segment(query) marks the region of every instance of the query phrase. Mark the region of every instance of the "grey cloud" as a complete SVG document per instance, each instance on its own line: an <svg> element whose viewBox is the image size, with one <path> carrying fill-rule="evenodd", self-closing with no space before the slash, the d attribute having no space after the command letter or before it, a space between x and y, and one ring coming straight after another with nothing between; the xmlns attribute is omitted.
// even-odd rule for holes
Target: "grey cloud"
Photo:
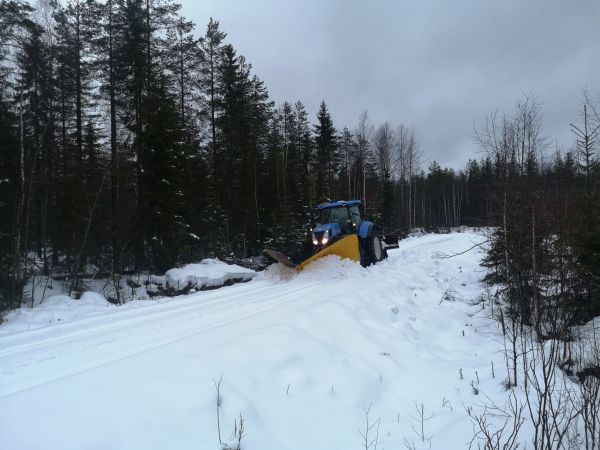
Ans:
<svg viewBox="0 0 600 450"><path fill-rule="evenodd" d="M302 100L314 115L321 100L325 99L332 112L336 126L354 128L363 109L368 109L373 121L415 126L426 159L461 168L468 157L479 156L472 137L474 123L493 110L509 112L524 93L534 92L543 105L545 133L565 148L572 144L568 123L578 118L582 88L600 89L600 3L596 0L561 1L557 0L461 0L401 1L387 0L357 1L211 0L195 1L183 0L183 12L202 30L211 16L220 21L229 41L253 64L254 71L263 79L276 102Z"/></svg>

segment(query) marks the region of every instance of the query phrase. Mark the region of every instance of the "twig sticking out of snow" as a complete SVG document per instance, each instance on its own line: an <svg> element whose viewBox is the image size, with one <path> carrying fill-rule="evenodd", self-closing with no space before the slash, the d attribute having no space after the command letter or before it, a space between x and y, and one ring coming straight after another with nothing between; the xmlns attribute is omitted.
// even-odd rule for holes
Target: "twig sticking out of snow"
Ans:
<svg viewBox="0 0 600 450"><path fill-rule="evenodd" d="M372 404L369 404L369 407L364 410L365 420L365 430L364 432L358 429L358 431L362 438L362 445L361 447L365 450L377 450L379 433L379 430L381 422L381 418L379 418L373 423L370 422L370 415ZM375 427L375 437L371 439L369 435Z"/></svg>
<svg viewBox="0 0 600 450"><path fill-rule="evenodd" d="M426 415L423 403L419 404L414 402L415 409L418 415L418 418L410 417L418 421L419 427L418 431L414 428L414 424L411 424L411 427L415 433L423 443L427 442L431 443L432 436L427 436L425 432L425 423L431 419L435 416L434 411L430 415Z"/></svg>
<svg viewBox="0 0 600 450"><path fill-rule="evenodd" d="M239 428L237 424L237 420L238 419L234 420L234 430L233 437L235 441L235 450L241 450L241 442L244 436L245 436L244 427L244 422L242 414L240 412L239 419ZM230 449L225 449L228 450Z"/></svg>
<svg viewBox="0 0 600 450"><path fill-rule="evenodd" d="M452 413L453 409L453 408L449 400L444 397L442 401L442 402L441 406L444 408L448 408Z"/></svg>
<svg viewBox="0 0 600 450"><path fill-rule="evenodd" d="M475 414L471 406L465 408L473 424L474 435L469 444L469 449L474 448L476 441L478 449L482 448L492 450L515 450L519 448L518 437L520 429L524 421L523 414L526 405L520 403L512 390L506 405L503 409L496 405L490 398L486 396L487 402L479 406L484 409L483 413L479 415ZM490 417L495 418L504 418L504 422L498 424L496 420L489 420Z"/></svg>
<svg viewBox="0 0 600 450"><path fill-rule="evenodd" d="M217 380L213 378L213 380L215 387L217 396L216 397L216 407L217 423L218 435L219 443L222 444L220 424L220 414L221 400L220 389L222 381L222 373L218 381Z"/></svg>
<svg viewBox="0 0 600 450"><path fill-rule="evenodd" d="M488 243L491 241L487 240L480 243L476 244L464 251L457 253L449 255L447 255L439 256L440 259L445 259L455 257L466 253L475 248Z"/></svg>

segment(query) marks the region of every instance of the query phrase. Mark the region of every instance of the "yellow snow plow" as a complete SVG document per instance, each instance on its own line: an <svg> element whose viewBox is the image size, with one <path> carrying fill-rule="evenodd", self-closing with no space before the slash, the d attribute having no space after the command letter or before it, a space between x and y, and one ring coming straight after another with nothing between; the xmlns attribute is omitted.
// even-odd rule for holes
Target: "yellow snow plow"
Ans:
<svg viewBox="0 0 600 450"><path fill-rule="evenodd" d="M344 236L327 246L318 251L313 255L297 264L292 262L286 255L276 250L268 248L264 252L277 261L288 267L293 268L299 271L303 269L308 265L316 260L329 255L334 255L361 263L361 260L358 237L354 234Z"/></svg>

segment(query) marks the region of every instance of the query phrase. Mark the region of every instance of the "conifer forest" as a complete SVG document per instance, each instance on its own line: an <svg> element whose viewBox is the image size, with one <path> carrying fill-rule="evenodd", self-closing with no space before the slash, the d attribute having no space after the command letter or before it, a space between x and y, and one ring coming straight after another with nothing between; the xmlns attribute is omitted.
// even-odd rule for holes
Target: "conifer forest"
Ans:
<svg viewBox="0 0 600 450"><path fill-rule="evenodd" d="M337 123L324 100L317 111L308 111L300 98L275 104L251 64L236 49L216 19L199 26L182 16L180 5L168 0L104 0L43 1L34 7L20 0L0 1L0 307L6 311L22 304L24 284L36 273L68 279L77 294L82 278L92 272L107 277L143 271L153 273L207 257L249 258L259 256L268 244L293 253L304 241L312 207L324 199L361 199L365 212L386 231L402 235L413 229L441 231L457 226L494 227L493 244L487 259L490 277L505 284L513 312L535 326L546 315L559 312L572 324L600 314L600 187L599 160L600 108L597 94L584 92L580 114L572 117L572 146L558 149L544 130L543 106L533 92L516 99L514 109L476 118L473 137L481 151L468 159L460 169L443 167L428 158L418 136L428 132L402 123L372 123L366 110L353 124Z"/></svg>

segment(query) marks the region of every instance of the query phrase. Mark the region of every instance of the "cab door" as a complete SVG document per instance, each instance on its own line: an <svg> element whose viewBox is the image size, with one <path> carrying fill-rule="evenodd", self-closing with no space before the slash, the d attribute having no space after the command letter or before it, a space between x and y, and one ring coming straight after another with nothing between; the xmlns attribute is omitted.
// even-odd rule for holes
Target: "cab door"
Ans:
<svg viewBox="0 0 600 450"><path fill-rule="evenodd" d="M354 230L357 231L359 228L361 221L362 221L359 208L358 205L353 205L355 206L351 206L347 209L349 209L350 218L352 221L352 225Z"/></svg>

